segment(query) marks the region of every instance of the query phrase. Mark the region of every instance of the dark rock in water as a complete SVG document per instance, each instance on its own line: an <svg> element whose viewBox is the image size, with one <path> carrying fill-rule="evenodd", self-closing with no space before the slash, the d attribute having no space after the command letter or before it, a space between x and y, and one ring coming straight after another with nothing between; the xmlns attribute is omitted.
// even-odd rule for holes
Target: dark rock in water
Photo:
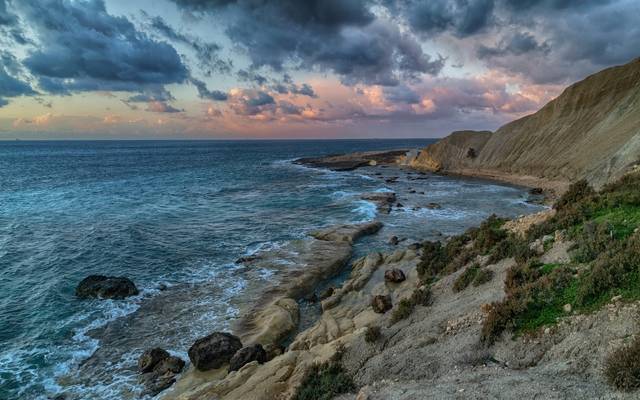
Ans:
<svg viewBox="0 0 640 400"><path fill-rule="evenodd" d="M385 181L387 183L396 183L398 179L398 177L389 177L391 178L386 178Z"/></svg>
<svg viewBox="0 0 640 400"><path fill-rule="evenodd" d="M99 275L91 275L82 280L78 285L75 292L76 296L82 298L94 298L117 299L123 299L130 296L137 295L139 292L135 285L130 279L123 277L111 277Z"/></svg>
<svg viewBox="0 0 640 400"><path fill-rule="evenodd" d="M416 193L416 190L410 190L409 193L414 194Z"/></svg>
<svg viewBox="0 0 640 400"><path fill-rule="evenodd" d="M376 176L380 176L383 174L381 172L377 172L373 174Z"/></svg>
<svg viewBox="0 0 640 400"><path fill-rule="evenodd" d="M333 287L327 287L320 295L320 300L324 300L332 296L335 290Z"/></svg>
<svg viewBox="0 0 640 400"><path fill-rule="evenodd" d="M396 245L399 243L399 240L397 236L392 236L389 240L389 242L390 244L395 246Z"/></svg>
<svg viewBox="0 0 640 400"><path fill-rule="evenodd" d="M406 279L405 275L403 271L399 269L393 269L389 270L385 270L384 277L385 281L393 283L399 283L405 281Z"/></svg>
<svg viewBox="0 0 640 400"><path fill-rule="evenodd" d="M166 350L159 348L154 348L145 351L140 357L138 361L138 368L141 373L145 373L150 372L154 369L159 362L171 356Z"/></svg>
<svg viewBox="0 0 640 400"><path fill-rule="evenodd" d="M403 204L398 202L396 205L397 208L402 208L404 207Z"/></svg>
<svg viewBox="0 0 640 400"><path fill-rule="evenodd" d="M237 264L242 264L254 261L260 258L257 256L245 256L239 258L234 262Z"/></svg>
<svg viewBox="0 0 640 400"><path fill-rule="evenodd" d="M410 250L417 250L421 247L420 243L413 243L408 246L409 251Z"/></svg>
<svg viewBox="0 0 640 400"><path fill-rule="evenodd" d="M253 361L256 361L261 364L265 363L267 360L267 354L262 345L258 344L253 344L255 345L245 347L236 352L230 361L229 372L233 371L237 371L245 365Z"/></svg>
<svg viewBox="0 0 640 400"><path fill-rule="evenodd" d="M417 193L423 195L426 193L424 191L420 191L420 192Z"/></svg>
<svg viewBox="0 0 640 400"><path fill-rule="evenodd" d="M377 295L372 298L371 305L374 312L382 314L386 312L392 308L392 300L390 295Z"/></svg>
<svg viewBox="0 0 640 400"><path fill-rule="evenodd" d="M178 357L173 356L169 356L158 363L154 369L154 373L155 372L161 375L165 375L169 373L176 374L181 372L185 365L185 361Z"/></svg>
<svg viewBox="0 0 640 400"><path fill-rule="evenodd" d="M436 203L429 203L425 206L429 209L440 209L443 207L440 204Z"/></svg>
<svg viewBox="0 0 640 400"><path fill-rule="evenodd" d="M163 291L167 289L169 287L166 284L162 283L158 285L158 290Z"/></svg>
<svg viewBox="0 0 640 400"><path fill-rule="evenodd" d="M230 361L234 354L243 347L239 338L229 333L223 332L215 332L207 336L199 339L189 348L188 353L190 359L193 365L200 371L205 371L219 368Z"/></svg>
<svg viewBox="0 0 640 400"><path fill-rule="evenodd" d="M56 395L53 397L48 397L48 399L53 400L65 400L67 399L67 395L63 393L63 394Z"/></svg>
<svg viewBox="0 0 640 400"><path fill-rule="evenodd" d="M536 188L532 188L529 190L529 194L532 195L543 195L544 193L544 189L537 187Z"/></svg>
<svg viewBox="0 0 640 400"><path fill-rule="evenodd" d="M145 351L138 360L138 367L141 373L140 382L145 387L144 394L154 396L171 386L176 381L175 377L181 372L185 365L184 361L178 357L172 356L166 351L160 348L156 348Z"/></svg>

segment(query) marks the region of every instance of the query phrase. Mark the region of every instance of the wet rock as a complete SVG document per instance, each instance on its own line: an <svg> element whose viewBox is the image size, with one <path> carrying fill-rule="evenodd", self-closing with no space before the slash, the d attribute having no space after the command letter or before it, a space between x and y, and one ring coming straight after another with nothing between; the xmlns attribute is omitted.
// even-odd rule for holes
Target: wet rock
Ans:
<svg viewBox="0 0 640 400"><path fill-rule="evenodd" d="M394 245L394 246L398 244L399 242L399 240L397 236L392 236L389 240L389 244Z"/></svg>
<svg viewBox="0 0 640 400"><path fill-rule="evenodd" d="M189 348L188 353L190 359L193 365L200 371L205 371L219 368L230 361L234 354L243 347L239 338L229 333L223 332L215 332L207 336L199 339Z"/></svg>
<svg viewBox="0 0 640 400"><path fill-rule="evenodd" d="M327 287L320 295L320 299L321 301L326 299L332 296L335 290L334 287Z"/></svg>
<svg viewBox="0 0 640 400"><path fill-rule="evenodd" d="M429 209L441 209L442 207L441 205L437 203L431 202L432 203L428 203L426 207Z"/></svg>
<svg viewBox="0 0 640 400"><path fill-rule="evenodd" d="M544 193L544 189L539 187L535 187L530 189L529 192L530 195L543 195Z"/></svg>
<svg viewBox="0 0 640 400"><path fill-rule="evenodd" d="M138 370L142 373L146 373L152 371L156 366L159 362L171 356L166 350L159 348L154 348L145 351L140 357L138 361Z"/></svg>
<svg viewBox="0 0 640 400"><path fill-rule="evenodd" d="M185 365L184 361L178 357L172 356L166 351L160 348L154 348L144 352L138 361L138 367L141 373L140 382L145 387L144 394L154 396L168 388L175 383L177 375L181 372Z"/></svg>
<svg viewBox="0 0 640 400"><path fill-rule="evenodd" d="M238 258L235 262L237 264L242 264L252 262L257 260L260 258L257 256L254 255L250 256L246 256Z"/></svg>
<svg viewBox="0 0 640 400"><path fill-rule="evenodd" d="M127 297L137 295L139 292L136 286L130 279L123 277L111 277L100 275L90 275L81 281L76 288L75 293L77 297L82 298L123 299Z"/></svg>
<svg viewBox="0 0 640 400"><path fill-rule="evenodd" d="M395 268L394 269L386 270L384 274L384 278L386 282L397 283L398 283L402 282L406 280L406 277L403 271L399 269Z"/></svg>
<svg viewBox="0 0 640 400"><path fill-rule="evenodd" d="M410 190L409 193L414 194L416 193L416 190Z"/></svg>
<svg viewBox="0 0 640 400"><path fill-rule="evenodd" d="M260 365L267 361L267 354L264 348L259 344L254 344L254 345L245 347L236 352L230 361L229 371L237 371L245 365L253 361L257 361Z"/></svg>
<svg viewBox="0 0 640 400"><path fill-rule="evenodd" d="M392 300L390 295L377 295L372 298L371 305L374 312L382 314L385 313L392 308Z"/></svg>
<svg viewBox="0 0 640 400"><path fill-rule="evenodd" d="M410 244L407 248L410 250L417 250L421 247L420 243L414 243Z"/></svg>
<svg viewBox="0 0 640 400"><path fill-rule="evenodd" d="M390 178L386 178L385 181L387 183L396 183L399 178L400 177L388 177Z"/></svg>
<svg viewBox="0 0 640 400"><path fill-rule="evenodd" d="M374 192L372 193L366 193L361 195L361 199L369 201L374 202L380 212L389 213L391 209L391 205L396 201L396 194L392 192Z"/></svg>
<svg viewBox="0 0 640 400"><path fill-rule="evenodd" d="M397 208L402 208L404 207L403 204L398 202L396 205Z"/></svg>
<svg viewBox="0 0 640 400"><path fill-rule="evenodd" d="M352 243L359 238L363 236L373 234L379 231L383 227L382 222L373 222L360 224L340 225L330 227L322 230L310 232L311 236L319 240L333 242L343 242Z"/></svg>

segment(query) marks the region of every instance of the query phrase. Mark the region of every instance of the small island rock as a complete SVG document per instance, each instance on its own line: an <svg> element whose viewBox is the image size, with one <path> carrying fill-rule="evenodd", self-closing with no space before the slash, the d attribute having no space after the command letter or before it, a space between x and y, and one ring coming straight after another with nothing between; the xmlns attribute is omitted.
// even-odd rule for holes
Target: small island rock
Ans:
<svg viewBox="0 0 640 400"><path fill-rule="evenodd" d="M78 298L84 298L123 299L127 297L137 295L139 292L136 286L130 279L123 277L111 277L100 275L90 275L81 281L76 288L75 293Z"/></svg>

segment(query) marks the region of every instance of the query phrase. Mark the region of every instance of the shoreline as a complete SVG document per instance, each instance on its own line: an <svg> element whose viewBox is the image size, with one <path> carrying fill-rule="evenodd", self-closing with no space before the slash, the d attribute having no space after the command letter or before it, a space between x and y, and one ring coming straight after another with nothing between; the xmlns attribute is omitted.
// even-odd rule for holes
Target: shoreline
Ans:
<svg viewBox="0 0 640 400"><path fill-rule="evenodd" d="M328 298L320 300L320 312L313 324L305 329L294 330L300 319L299 301L304 299L303 293L316 291L323 280L347 267L347 257L330 267L320 269L332 272L320 279L313 272L309 274L293 274L294 282L282 282L264 293L257 306L243 311L242 315L234 325L234 333L242 338L243 343L266 343L265 349L271 352L272 360L281 359L288 363L288 378L298 382L304 378L310 365L319 361L326 362L334 358L342 344L357 332L361 335L364 328L380 316L370 311L368 301L362 302L362 291L367 286L384 284L380 267L399 263L410 278L394 292L397 302L417 280L415 269L420 253L416 244L401 246L390 253L370 253L352 262L350 272L339 287ZM160 395L162 399L194 399L207 393L216 393L226 399L255 398L291 398L298 386L274 382L275 387L270 389L252 385L250 376L261 367L250 363L239 371L228 374L221 369L202 373L191 369L183 374L172 388ZM418 173L422 172L407 165L398 164L395 154L392 161L371 164L366 160L357 160L361 165L348 171L367 166L382 168L393 166L409 169ZM358 317L359 321L338 322L354 312L344 305L356 301L360 312L368 316ZM323 234L317 235L316 239L325 240L335 227L329 227ZM280 350L286 337L295 331L285 351ZM336 241L352 243L355 239L354 234ZM479 179L522 186L516 183L488 179L477 175ZM259 264L259 260L248 260L246 265ZM318 354L310 350L318 346L323 347ZM460 175L460 177L476 178L476 176ZM298 163L309 167L304 161ZM334 235L329 241L337 240ZM344 160L339 160L342 168ZM293 291L296 295L290 296Z"/></svg>

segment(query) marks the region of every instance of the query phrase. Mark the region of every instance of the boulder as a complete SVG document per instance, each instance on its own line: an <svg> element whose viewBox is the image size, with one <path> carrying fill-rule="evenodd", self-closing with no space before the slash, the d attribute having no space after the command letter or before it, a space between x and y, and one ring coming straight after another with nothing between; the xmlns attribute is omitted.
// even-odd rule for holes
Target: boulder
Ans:
<svg viewBox="0 0 640 400"><path fill-rule="evenodd" d="M178 357L172 356L166 351L160 348L154 348L144 352L138 361L138 367L141 373L140 382L145 387L144 394L154 396L171 386L176 380L176 376L181 372L185 365L184 361Z"/></svg>
<svg viewBox="0 0 640 400"><path fill-rule="evenodd" d="M392 300L390 295L377 295L372 298L371 305L374 312L382 314L386 312L392 308Z"/></svg>
<svg viewBox="0 0 640 400"><path fill-rule="evenodd" d="M207 336L199 339L189 348L188 353L190 359L193 365L200 371L205 371L218 368L228 363L235 353L242 348L242 344L239 338L229 333L223 332L215 332Z"/></svg>
<svg viewBox="0 0 640 400"><path fill-rule="evenodd" d="M442 207L441 205L437 203L432 202L430 203L429 203L425 206L429 209L441 209Z"/></svg>
<svg viewBox="0 0 640 400"><path fill-rule="evenodd" d="M171 356L166 350L159 348L154 348L145 351L140 357L138 361L138 368L141 373L145 373L150 372L154 369L159 362Z"/></svg>
<svg viewBox="0 0 640 400"><path fill-rule="evenodd" d="M90 275L81 281L76 288L75 293L78 298L84 298L123 299L130 296L137 295L139 292L136 286L130 279L123 277L111 277L100 275Z"/></svg>
<svg viewBox="0 0 640 400"><path fill-rule="evenodd" d="M399 283L405 281L406 279L404 272L400 269L394 268L395 269L386 270L384 274L384 278L386 282L397 283Z"/></svg>
<svg viewBox="0 0 640 400"><path fill-rule="evenodd" d="M253 344L255 345L248 346L241 349L234 354L230 361L229 372L233 371L237 371L245 365L251 362L256 361L260 364L266 363L267 359L267 354L264 348L259 344Z"/></svg>
<svg viewBox="0 0 640 400"><path fill-rule="evenodd" d="M397 236L392 236L389 240L389 242L390 244L395 246L396 245L399 243L399 240Z"/></svg>

